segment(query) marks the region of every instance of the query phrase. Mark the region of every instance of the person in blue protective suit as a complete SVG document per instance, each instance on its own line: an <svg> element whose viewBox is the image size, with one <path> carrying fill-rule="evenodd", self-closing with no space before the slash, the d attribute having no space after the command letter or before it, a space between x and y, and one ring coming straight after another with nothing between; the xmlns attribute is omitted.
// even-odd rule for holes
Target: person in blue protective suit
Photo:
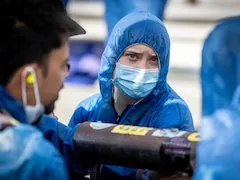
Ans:
<svg viewBox="0 0 240 180"><path fill-rule="evenodd" d="M223 38L231 38L235 37L238 29L238 18L234 18L231 20L227 20L226 24L222 23L217 26L214 31L211 32L209 36L206 40L203 48L202 57L201 79L202 89L202 116L208 116L214 113L218 109L226 107L230 104L232 100L232 96L235 90L238 80L238 76L236 76L236 72L231 68L237 66L237 62L229 59L237 59L236 54L232 53L232 49L237 48L238 39L235 39L235 41L228 39ZM223 79L228 79L227 81ZM227 34L232 33L229 35Z"/></svg>
<svg viewBox="0 0 240 180"><path fill-rule="evenodd" d="M72 141L72 135L74 130L43 114L52 112L54 108L54 102L57 100L59 91L63 86L63 81L68 73L68 59L69 55L68 44L68 37L74 35L85 33L85 30L68 16L61 1L62 0L2 0L0 7L2 14L1 13L0 23L5 25L1 26L0 43L0 60L1 64L0 69L1 74L0 79L0 137L1 141L0 150L0 179L62 179L64 180L69 179L66 163L69 164L69 161L65 161L61 153L64 154L65 159L76 159ZM51 137L53 140L56 135L54 144L59 147L60 152L44 137ZM44 126L44 135L39 129ZM38 129L33 125L38 124ZM74 171L73 167L70 168Z"/></svg>
<svg viewBox="0 0 240 180"><path fill-rule="evenodd" d="M0 114L0 122L1 126L0 137L0 158L1 162L0 169L0 179L6 179L11 180L18 179L22 180L29 179L57 179L65 180L69 179L69 177L66 164L60 153L57 149L55 149L51 143L46 140L41 132L35 128L25 123L18 124L20 123L18 121L26 121L25 114L20 112L24 110L22 110L17 102L10 96L6 94L5 90L1 88L0 92L1 96L1 101L3 100L2 95L7 95L12 100L11 105L19 120L15 121L8 115ZM4 104L0 103L0 106L2 109ZM20 115L16 113L21 113ZM4 108L6 109L6 105Z"/></svg>
<svg viewBox="0 0 240 180"><path fill-rule="evenodd" d="M176 128L187 131L193 131L194 128L191 114L187 105L168 84L166 81L167 77L169 63L170 49L170 40L166 29L162 22L155 16L147 12L139 11L130 14L121 19L114 28L107 45L102 56L99 76L100 88L101 93L90 97L80 103L74 113L68 126L73 127L77 124L87 121L99 121L107 123L123 124L159 128ZM101 172L102 179L134 179L137 170L123 167L102 165Z"/></svg>
<svg viewBox="0 0 240 180"><path fill-rule="evenodd" d="M128 0L127 4L125 0L113 0L115 1L109 0L104 0L105 12L104 19L105 17L107 28L107 37L108 39L116 23L126 15L134 11L140 10L147 11L158 17L160 20L164 20L163 19L164 12L167 1L167 0L141 0Z"/></svg>
<svg viewBox="0 0 240 180"><path fill-rule="evenodd" d="M222 179L239 179L240 154L236 152L240 147L240 75L239 77L240 67L240 17L235 17L224 20L218 24L210 34L204 43L202 64L203 62L202 71L203 93L203 118L201 122L200 129L201 142L199 143L197 153L197 168L195 174L194 179L199 180L209 179L213 180Z"/></svg>

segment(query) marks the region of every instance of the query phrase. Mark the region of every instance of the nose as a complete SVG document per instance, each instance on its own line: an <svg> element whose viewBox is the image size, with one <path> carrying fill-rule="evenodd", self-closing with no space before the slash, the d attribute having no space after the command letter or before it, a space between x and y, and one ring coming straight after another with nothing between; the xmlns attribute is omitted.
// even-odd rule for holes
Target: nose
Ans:
<svg viewBox="0 0 240 180"><path fill-rule="evenodd" d="M70 71L70 67L71 67L69 63L67 65L67 71L69 72Z"/></svg>
<svg viewBox="0 0 240 180"><path fill-rule="evenodd" d="M148 63L146 62L148 62L146 57L142 57L141 60L140 58L136 66L136 67L140 69L148 69Z"/></svg>
<svg viewBox="0 0 240 180"><path fill-rule="evenodd" d="M66 78L69 74L70 68L70 64L67 64L66 70L65 70L64 74L64 78Z"/></svg>

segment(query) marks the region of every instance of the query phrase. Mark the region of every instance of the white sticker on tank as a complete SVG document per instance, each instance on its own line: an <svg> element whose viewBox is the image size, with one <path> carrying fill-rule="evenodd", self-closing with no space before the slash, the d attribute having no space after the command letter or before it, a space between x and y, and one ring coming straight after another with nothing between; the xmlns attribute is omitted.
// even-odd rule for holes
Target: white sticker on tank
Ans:
<svg viewBox="0 0 240 180"><path fill-rule="evenodd" d="M177 129L159 129L155 131L154 131L152 135L152 136L165 137L171 137L169 138L173 137L176 137L181 136L186 133L188 132L184 131L180 131Z"/></svg>
<svg viewBox="0 0 240 180"><path fill-rule="evenodd" d="M97 130L99 130L114 126L115 126L115 124L107 123L95 122L91 122L90 125L91 128Z"/></svg>

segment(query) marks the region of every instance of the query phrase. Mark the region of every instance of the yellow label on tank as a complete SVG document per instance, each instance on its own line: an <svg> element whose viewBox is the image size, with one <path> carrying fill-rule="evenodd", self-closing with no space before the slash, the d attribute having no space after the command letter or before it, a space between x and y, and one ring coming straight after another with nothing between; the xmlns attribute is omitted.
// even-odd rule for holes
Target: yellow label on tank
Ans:
<svg viewBox="0 0 240 180"><path fill-rule="evenodd" d="M140 127L133 126L127 125L118 125L110 132L114 133L123 134L135 135L140 136L145 136L149 131L153 129L154 128Z"/></svg>

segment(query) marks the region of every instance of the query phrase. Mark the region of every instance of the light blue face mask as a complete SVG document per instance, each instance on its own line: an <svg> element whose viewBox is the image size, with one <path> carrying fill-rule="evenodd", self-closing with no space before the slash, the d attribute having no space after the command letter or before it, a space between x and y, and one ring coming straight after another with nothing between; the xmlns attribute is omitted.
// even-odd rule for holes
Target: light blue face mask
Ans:
<svg viewBox="0 0 240 180"><path fill-rule="evenodd" d="M153 69L142 69L126 66L119 63L117 63L116 66L116 72L115 76L113 80L113 84L121 91L127 96L132 99L139 99L144 97L151 93L151 92L156 85L159 77L159 68Z"/></svg>

